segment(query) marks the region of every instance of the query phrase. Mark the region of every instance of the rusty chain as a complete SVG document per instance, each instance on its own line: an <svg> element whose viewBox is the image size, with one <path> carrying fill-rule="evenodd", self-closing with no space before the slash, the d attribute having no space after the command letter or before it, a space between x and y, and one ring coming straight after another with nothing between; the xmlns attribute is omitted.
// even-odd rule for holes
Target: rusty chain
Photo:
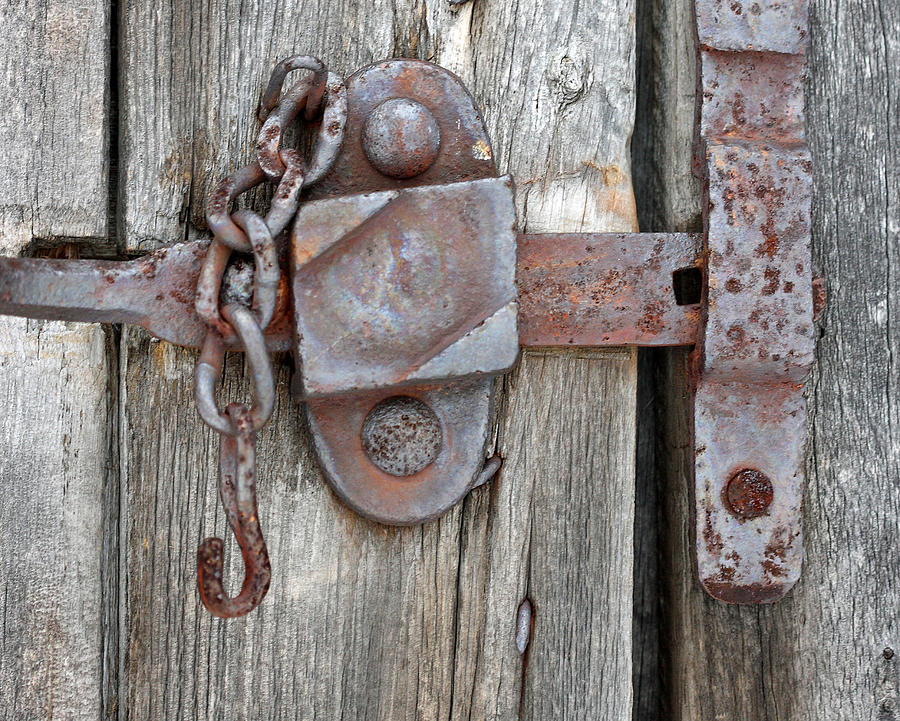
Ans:
<svg viewBox="0 0 900 721"><path fill-rule="evenodd" d="M195 369L194 398L203 421L221 435L219 495L244 560L245 578L239 595L231 599L223 586L224 540L210 537L201 543L198 553L198 584L203 605L216 616L230 618L246 614L260 603L269 587L270 565L257 514L255 433L269 420L274 408L275 387L271 362L263 333L274 314L281 274L275 240L296 214L302 189L320 179L332 166L342 143L347 113L346 91L342 78L328 71L319 59L298 55L276 65L259 107L260 129L254 161L219 182L207 204L207 222L213 234L198 280L195 299L196 312L209 328ZM250 408L240 403L230 403L222 414L214 390L222 375L226 347L236 342L244 349L251 371L254 399ZM303 110L307 122L320 117L320 127L308 162L297 150L281 148L285 130ZM265 218L250 210L231 211L231 205L239 196L267 182L278 183ZM287 73L301 68L312 72L281 93ZM234 251L253 254L253 270L249 271L245 262L231 256Z"/></svg>

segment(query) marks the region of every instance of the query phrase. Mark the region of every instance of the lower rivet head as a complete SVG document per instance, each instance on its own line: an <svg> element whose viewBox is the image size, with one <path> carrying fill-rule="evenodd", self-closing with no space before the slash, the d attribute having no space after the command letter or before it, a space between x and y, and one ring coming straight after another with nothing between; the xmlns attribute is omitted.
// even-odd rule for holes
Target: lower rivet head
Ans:
<svg viewBox="0 0 900 721"><path fill-rule="evenodd" d="M362 144L366 155L374 167L383 174L395 178L410 178L425 172L436 160L441 142L439 125L431 111L419 102L406 98L394 98L385 101L376 107L367 118L363 131Z"/></svg>
<svg viewBox="0 0 900 721"><path fill-rule="evenodd" d="M385 473L400 477L411 476L423 470L436 459L442 449L442 434L440 422L432 409L420 400L405 396L395 396L379 402L369 413L363 423L361 435L363 447L371 462Z"/></svg>
<svg viewBox="0 0 900 721"><path fill-rule="evenodd" d="M759 470L749 468L738 471L731 477L726 486L723 494L727 506L733 514L741 518L750 519L763 515L768 509L772 502L774 493L772 483L768 476Z"/></svg>

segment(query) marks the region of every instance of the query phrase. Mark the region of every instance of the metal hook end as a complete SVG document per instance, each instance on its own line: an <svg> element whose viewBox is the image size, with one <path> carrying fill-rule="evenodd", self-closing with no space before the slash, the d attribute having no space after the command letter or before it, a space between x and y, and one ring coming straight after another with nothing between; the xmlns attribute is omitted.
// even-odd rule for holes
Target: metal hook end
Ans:
<svg viewBox="0 0 900 721"><path fill-rule="evenodd" d="M233 402L226 411L234 430L235 436L222 436L220 451L220 497L230 526L241 550L245 567L245 574L240 593L234 598L228 597L223 584L224 560L224 540L215 537L204 540L198 550L198 587L202 602L213 615L223 618L234 618L247 614L258 606L267 593L271 578L271 568L266 545L260 527L257 508L255 475L256 465L255 433L252 417L248 407Z"/></svg>
<svg viewBox="0 0 900 721"><path fill-rule="evenodd" d="M498 454L486 460L482 470L476 477L471 487L471 491L481 486L493 479L500 469L502 465L502 459Z"/></svg>

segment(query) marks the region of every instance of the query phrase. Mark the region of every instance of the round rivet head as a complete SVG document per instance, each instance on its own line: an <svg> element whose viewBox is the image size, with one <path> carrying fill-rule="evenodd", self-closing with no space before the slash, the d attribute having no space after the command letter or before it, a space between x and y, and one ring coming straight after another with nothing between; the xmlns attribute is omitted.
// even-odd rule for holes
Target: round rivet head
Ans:
<svg viewBox="0 0 900 721"><path fill-rule="evenodd" d="M439 126L432 112L419 102L406 98L394 98L385 101L376 107L367 118L363 129L362 142L365 153L372 165L382 174L396 178L410 178L425 172L434 162L439 152L441 139Z"/></svg>
<svg viewBox="0 0 900 721"><path fill-rule="evenodd" d="M410 476L423 470L436 459L442 448L442 433L439 419L430 407L418 399L405 396L396 396L381 401L372 409L364 420L361 435L364 449L370 461L385 473L400 477Z"/></svg>
<svg viewBox="0 0 900 721"><path fill-rule="evenodd" d="M758 517L764 514L772 502L774 493L772 483L767 475L758 470L749 468L740 470L731 477L726 486L724 494L726 504L735 515L742 518L750 519Z"/></svg>

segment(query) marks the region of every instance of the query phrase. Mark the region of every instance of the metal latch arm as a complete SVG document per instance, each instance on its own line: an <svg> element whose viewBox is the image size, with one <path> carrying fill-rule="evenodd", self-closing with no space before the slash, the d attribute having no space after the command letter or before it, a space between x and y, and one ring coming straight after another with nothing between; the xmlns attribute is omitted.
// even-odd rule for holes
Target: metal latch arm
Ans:
<svg viewBox="0 0 900 721"><path fill-rule="evenodd" d="M518 235L517 280L519 295L519 333L521 346L692 346L698 339L701 306L696 302L680 306L673 287L673 275L684 270L704 271L700 235L679 233L522 234ZM200 348L208 328L194 311L194 292L209 242L205 240L171 246L132 261L66 260L0 257L0 314L55 320L132 324L144 328L152 335L180 346ZM290 350L293 324L286 286L278 291L275 313L265 332L267 346L272 352ZM230 349L239 349L235 340Z"/></svg>

